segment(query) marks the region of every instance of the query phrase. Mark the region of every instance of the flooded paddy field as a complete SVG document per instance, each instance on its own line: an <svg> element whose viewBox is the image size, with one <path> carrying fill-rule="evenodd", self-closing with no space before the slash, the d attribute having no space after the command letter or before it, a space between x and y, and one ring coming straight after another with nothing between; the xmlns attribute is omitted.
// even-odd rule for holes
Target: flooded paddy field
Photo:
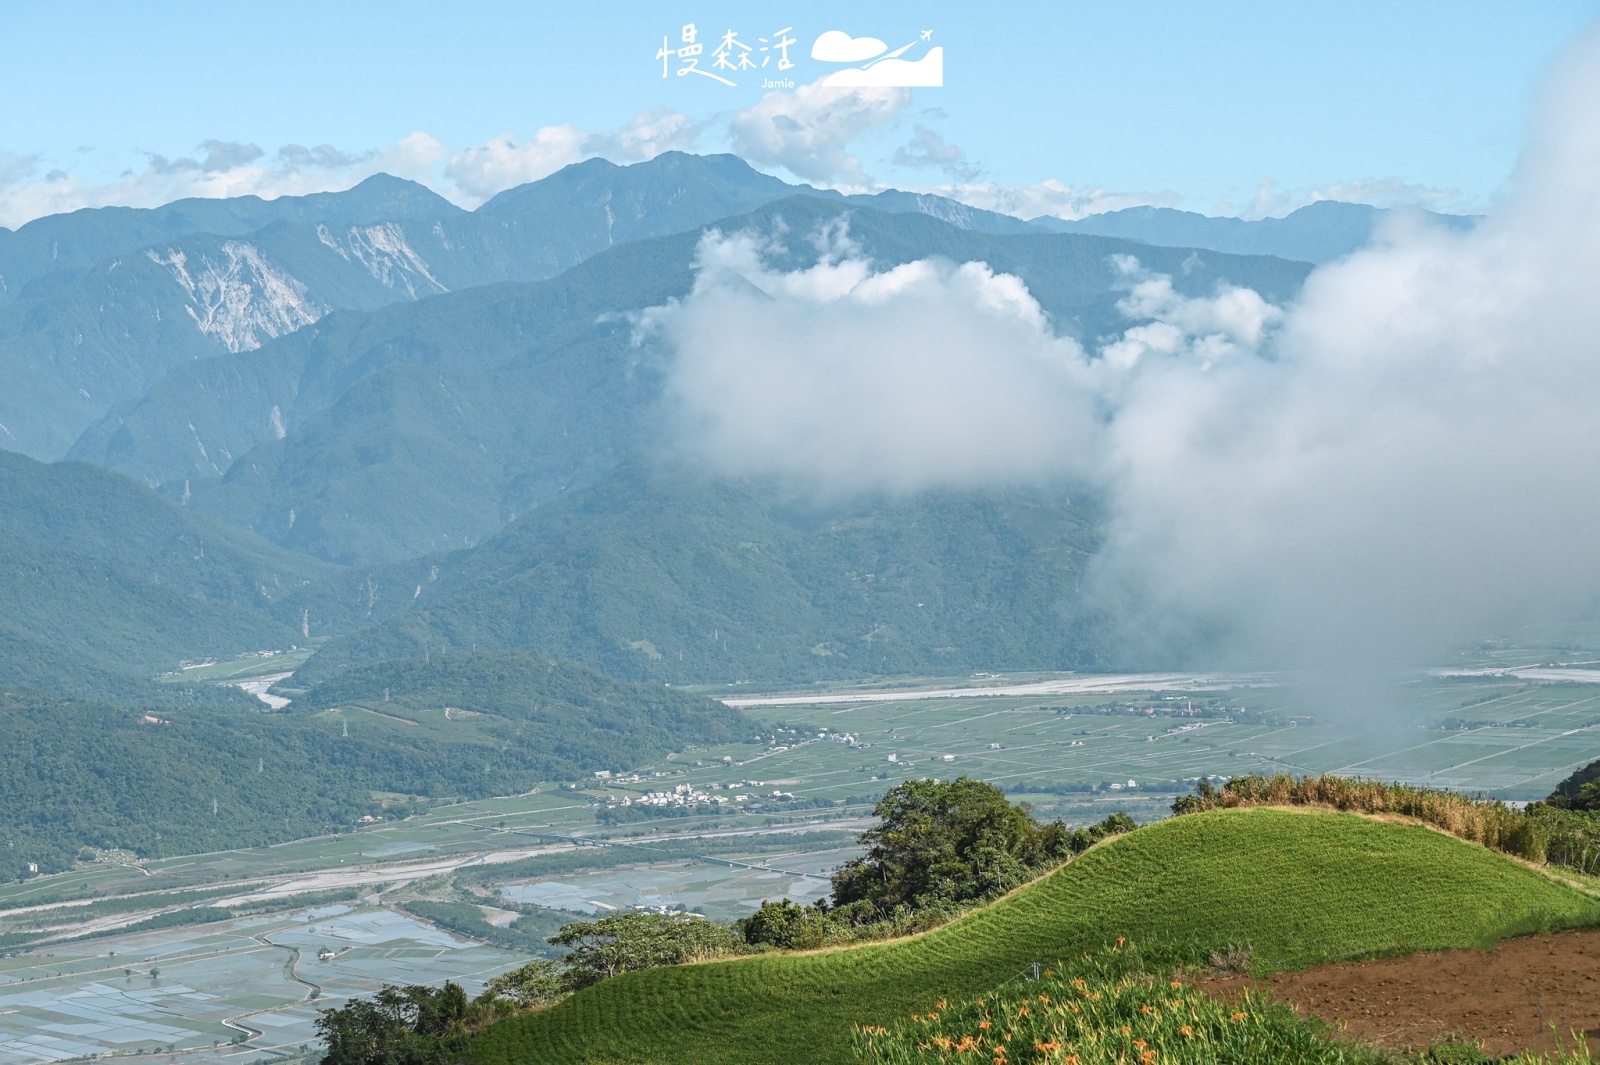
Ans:
<svg viewBox="0 0 1600 1065"><path fill-rule="evenodd" d="M435 983L455 979L474 994L488 978L521 962L520 956L457 937L404 915L377 907L339 905L172 930L103 938L0 960L0 1062L56 1062L96 1054L211 1049L231 1060L273 1059L316 1043L313 1025L318 1009L342 1004L349 997L369 994L386 983ZM248 1047L234 1044L248 1036Z"/></svg>

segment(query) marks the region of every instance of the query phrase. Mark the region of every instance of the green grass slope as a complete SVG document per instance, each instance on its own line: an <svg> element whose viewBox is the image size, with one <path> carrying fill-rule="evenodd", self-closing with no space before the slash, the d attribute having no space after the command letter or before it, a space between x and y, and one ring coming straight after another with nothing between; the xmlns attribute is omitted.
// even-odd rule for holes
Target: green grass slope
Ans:
<svg viewBox="0 0 1600 1065"><path fill-rule="evenodd" d="M1258 971L1274 970L1378 952L1481 945L1540 927L1600 921L1600 903L1489 851L1417 826L1377 822L1345 814L1258 809L1220 811L1172 819L1106 842L1053 874L978 912L921 937L810 955L781 954L640 972L600 984L548 1010L502 1022L483 1033L473 1055L483 1065L690 1063L697 1065L849 1061L852 1024L886 1023L940 995L977 995L1013 977L1034 961L1049 963L1122 936L1176 959L1232 943L1250 943Z"/></svg>

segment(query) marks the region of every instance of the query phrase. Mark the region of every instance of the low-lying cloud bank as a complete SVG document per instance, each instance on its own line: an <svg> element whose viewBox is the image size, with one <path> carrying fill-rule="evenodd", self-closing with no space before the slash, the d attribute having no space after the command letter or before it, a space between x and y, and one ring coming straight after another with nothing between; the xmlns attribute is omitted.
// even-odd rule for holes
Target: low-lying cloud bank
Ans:
<svg viewBox="0 0 1600 1065"><path fill-rule="evenodd" d="M1106 599L1134 603L1147 624L1178 616L1218 622L1257 663L1318 668L1354 659L1380 669L1427 662L1455 642L1527 619L1575 611L1600 588L1600 302L1600 39L1591 36L1572 48L1550 81L1511 196L1484 224L1466 235L1403 222L1369 249L1315 272L1291 307L1272 307L1250 290L1226 289L1196 300L1122 259L1127 331L1090 351L1058 335L1022 282L977 263L919 262L877 269L839 232L826 235L820 264L787 274L769 267L760 238L713 234L701 245L698 284L687 299L649 313L644 326L671 345L677 450L724 474L778 476L819 495L1021 482L1093 482L1109 501L1110 528L1094 581Z"/></svg>

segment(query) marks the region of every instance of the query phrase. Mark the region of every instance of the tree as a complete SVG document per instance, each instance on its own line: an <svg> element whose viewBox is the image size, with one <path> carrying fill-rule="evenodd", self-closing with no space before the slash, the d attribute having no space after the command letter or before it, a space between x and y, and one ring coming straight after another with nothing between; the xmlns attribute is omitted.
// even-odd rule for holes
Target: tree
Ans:
<svg viewBox="0 0 1600 1065"><path fill-rule="evenodd" d="M753 945L767 945L790 949L812 949L826 944L832 923L825 902L807 906L801 906L786 898L776 901L765 901L755 913L736 922L735 926L746 942Z"/></svg>
<svg viewBox="0 0 1600 1065"><path fill-rule="evenodd" d="M894 786L874 808L880 823L860 837L868 853L841 866L832 879L835 905L853 922L885 919L901 907L914 911L998 895L1028 879L1040 868L1071 853L1071 838L1059 821L1041 827L1025 807L1011 804L1001 790L987 783L963 777L951 781L913 780Z"/></svg>
<svg viewBox="0 0 1600 1065"><path fill-rule="evenodd" d="M611 915L592 922L579 922L563 926L557 935L549 937L550 943L573 948L565 960L567 968L562 977L566 990L577 990L627 971L707 959L732 952L736 943L727 928L696 915L631 912Z"/></svg>
<svg viewBox="0 0 1600 1065"><path fill-rule="evenodd" d="M1600 810L1600 761L1595 761L1577 770L1559 784L1554 791L1545 801L1549 806L1577 811L1587 811Z"/></svg>
<svg viewBox="0 0 1600 1065"><path fill-rule="evenodd" d="M449 981L441 988L384 986L371 1000L353 999L343 1008L321 1010L315 1026L328 1048L322 1065L444 1065L463 1059L472 1034L481 1019L482 1008L469 1001L462 987Z"/></svg>
<svg viewBox="0 0 1600 1065"><path fill-rule="evenodd" d="M564 985L561 966L549 959L535 959L522 966L490 979L485 990L493 997L510 1000L523 1009L550 1003L561 997Z"/></svg>

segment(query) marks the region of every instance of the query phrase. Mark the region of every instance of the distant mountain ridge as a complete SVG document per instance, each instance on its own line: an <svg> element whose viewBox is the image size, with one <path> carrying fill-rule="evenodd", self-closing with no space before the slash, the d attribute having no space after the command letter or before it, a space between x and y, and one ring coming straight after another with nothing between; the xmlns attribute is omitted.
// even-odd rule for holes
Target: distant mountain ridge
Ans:
<svg viewBox="0 0 1600 1065"><path fill-rule="evenodd" d="M0 444L43 459L62 457L87 426L116 404L136 399L168 369L210 355L248 351L342 309L365 310L486 284L549 278L614 244L688 230L796 194L867 203L880 210L931 214L964 228L1009 232L1028 231L1027 223L930 197L897 193L851 198L762 175L734 156L695 156L672 152L626 168L595 158L500 194L475 211L465 211L415 183L380 174L345 192L278 199L184 200L156 209L101 208L38 219L13 232L0 229L0 370L12 385L0 397Z"/></svg>
<svg viewBox="0 0 1600 1065"><path fill-rule="evenodd" d="M349 224L441 216L459 208L419 184L380 173L345 191L265 200L252 195L228 198L188 198L150 209L119 207L87 208L35 219L14 231L0 227L0 304L19 297L30 282L48 274L77 272L151 245L197 233L241 237L276 223L312 223Z"/></svg>
<svg viewBox="0 0 1600 1065"><path fill-rule="evenodd" d="M194 361L172 370L137 402L120 405L83 435L70 454L163 486L170 499L192 494L191 506L290 547L337 563L366 565L475 544L515 516L600 477L651 441L661 385L660 357L634 345L627 315L687 293L700 232L622 243L551 280L480 287L367 313L339 312L251 352ZM1123 294L1112 256L1133 253L1189 295L1209 294L1223 281L1255 288L1274 302L1292 298L1310 267L1275 259L1156 248L1106 238L1038 233L995 234L959 229L925 214L890 214L815 197L796 196L714 224L785 235L789 268L808 266L819 254L811 239L821 226L849 212L852 239L885 267L935 254L955 261L979 260L1022 278L1061 331L1087 343L1132 324L1116 307Z"/></svg>
<svg viewBox="0 0 1600 1065"><path fill-rule="evenodd" d="M670 153L626 167L593 158L500 194L467 212L415 182L378 174L343 192L264 200L251 196L220 200L188 199L152 209L96 208L38 219L13 231L0 229L0 370L9 385L0 395L0 445L46 460L65 456L88 427L117 405L136 401L171 368L215 355L250 351L342 310L369 310L493 283L547 279L616 244L691 230L798 194L890 214L924 215L965 231L1010 235L1047 232L1108 236L1150 244L1325 262L1364 244L1386 212L1356 204L1318 203L1282 219L1246 221L1154 208L1137 208L1068 222L1046 217L1028 222L933 195L898 191L849 196L760 174L735 156ZM220 474L237 454L224 451L205 458Z"/></svg>
<svg viewBox="0 0 1600 1065"><path fill-rule="evenodd" d="M1090 234L1123 238L1160 246L1201 248L1234 254L1269 255L1322 265L1366 246L1384 221L1398 212L1364 204L1325 200L1304 206L1284 217L1255 220L1213 216L1161 207L1135 207L1069 221L1047 216L1034 219L1031 224L1054 232ZM1473 217L1419 212L1437 223L1455 229L1468 229L1478 221Z"/></svg>

